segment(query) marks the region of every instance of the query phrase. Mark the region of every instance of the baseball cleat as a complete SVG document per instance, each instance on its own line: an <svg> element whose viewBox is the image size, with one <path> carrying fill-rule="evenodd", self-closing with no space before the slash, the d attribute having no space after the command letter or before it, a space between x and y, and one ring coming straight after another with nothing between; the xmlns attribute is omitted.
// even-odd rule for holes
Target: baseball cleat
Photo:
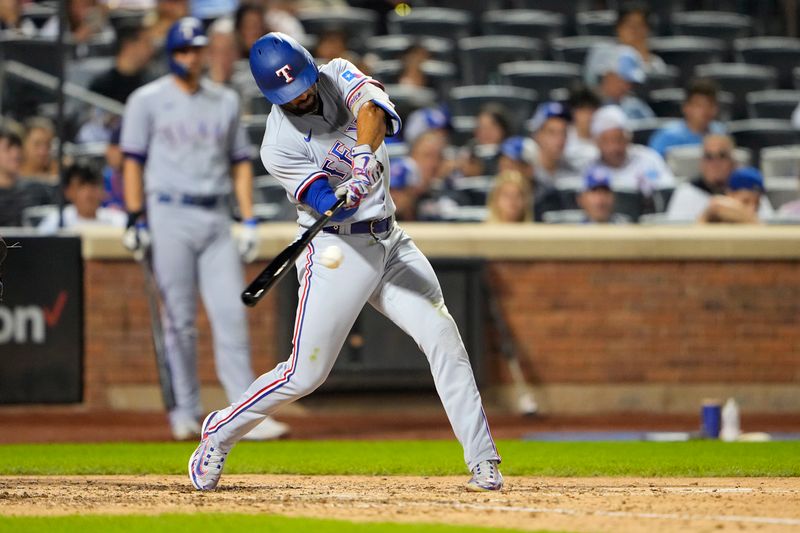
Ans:
<svg viewBox="0 0 800 533"><path fill-rule="evenodd" d="M466 486L467 490L476 492L501 490L503 486L503 478L497 466L498 461L494 460L486 460L477 464L473 470L473 475Z"/></svg>
<svg viewBox="0 0 800 533"><path fill-rule="evenodd" d="M289 431L289 427L287 424L277 421L270 417L267 417L254 428L242 437L242 440L259 441L274 440L286 435Z"/></svg>
<svg viewBox="0 0 800 533"><path fill-rule="evenodd" d="M206 430L219 411L213 411L205 419L202 426L202 438L199 445L190 458L188 465L189 478L194 487L199 490L214 490L219 482L228 452L223 452L213 445L210 441L210 437L206 434Z"/></svg>

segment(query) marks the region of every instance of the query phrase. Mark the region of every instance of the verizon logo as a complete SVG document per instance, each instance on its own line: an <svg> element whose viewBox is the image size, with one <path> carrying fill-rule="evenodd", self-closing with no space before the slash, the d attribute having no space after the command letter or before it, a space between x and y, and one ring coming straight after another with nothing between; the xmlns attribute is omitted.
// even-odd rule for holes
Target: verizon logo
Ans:
<svg viewBox="0 0 800 533"><path fill-rule="evenodd" d="M0 344L6 344L10 343L23 344L31 343L36 344L43 344L46 340L46 330L56 326L60 320L68 298L68 291L61 291L52 306L37 306L33 305L12 307L0 306Z"/></svg>

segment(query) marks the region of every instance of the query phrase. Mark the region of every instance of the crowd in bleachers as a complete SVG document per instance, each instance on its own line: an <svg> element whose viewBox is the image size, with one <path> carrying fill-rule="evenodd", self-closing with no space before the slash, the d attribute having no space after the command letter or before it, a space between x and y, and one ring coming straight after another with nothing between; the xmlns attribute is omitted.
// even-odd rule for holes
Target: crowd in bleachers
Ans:
<svg viewBox="0 0 800 533"><path fill-rule="evenodd" d="M44 232L56 229L59 218L53 207L63 198L70 206L61 217L66 225L121 221L112 210L122 209L119 138L122 105L134 90L168 71L162 42L169 25L185 15L197 16L207 25L207 78L235 89L242 101L243 121L252 144L260 144L269 107L250 76L247 58L251 43L268 31L287 32L309 48L320 63L342 56L384 84L405 124L402 132L389 140L392 192L399 220L582 223L800 222L800 39L792 37L798 26L779 0L695 0L627 2L619 0L485 0L400 2L383 0L67 0L66 59L63 65L68 88L63 127L58 129L54 90L14 66L18 63L51 75L59 73L57 1L0 0L0 51L4 65L0 146L0 225L39 225ZM283 191L255 157L257 215L264 220L292 220L295 212ZM63 132L64 172L57 176L54 135Z"/></svg>

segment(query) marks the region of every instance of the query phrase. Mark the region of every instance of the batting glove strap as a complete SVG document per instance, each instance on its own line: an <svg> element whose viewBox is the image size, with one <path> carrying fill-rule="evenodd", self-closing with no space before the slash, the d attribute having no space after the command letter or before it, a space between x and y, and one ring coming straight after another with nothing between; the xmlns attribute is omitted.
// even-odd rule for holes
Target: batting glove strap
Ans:
<svg viewBox="0 0 800 533"><path fill-rule="evenodd" d="M356 207L360 204L361 200L369 194L371 188L371 184L368 179L358 177L354 175L354 177L344 183L337 188L335 193L338 198L345 198L345 208L351 208Z"/></svg>

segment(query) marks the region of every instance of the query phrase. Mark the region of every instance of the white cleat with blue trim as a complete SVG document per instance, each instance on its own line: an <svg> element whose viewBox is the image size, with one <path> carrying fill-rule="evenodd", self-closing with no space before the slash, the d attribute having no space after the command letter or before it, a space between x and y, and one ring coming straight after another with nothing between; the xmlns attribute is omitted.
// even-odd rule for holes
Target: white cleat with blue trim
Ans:
<svg viewBox="0 0 800 533"><path fill-rule="evenodd" d="M503 478L497 466L498 461L494 460L486 460L477 464L473 470L473 475L466 486L467 490L476 492L489 491L497 491L502 489L503 485Z"/></svg>
<svg viewBox="0 0 800 533"><path fill-rule="evenodd" d="M205 419L202 425L202 433L200 444L189 459L188 467L189 477L191 482L196 489L201 490L214 490L219 482L228 452L223 452L211 444L209 436L205 433L208 427L218 413L218 411L212 411Z"/></svg>

